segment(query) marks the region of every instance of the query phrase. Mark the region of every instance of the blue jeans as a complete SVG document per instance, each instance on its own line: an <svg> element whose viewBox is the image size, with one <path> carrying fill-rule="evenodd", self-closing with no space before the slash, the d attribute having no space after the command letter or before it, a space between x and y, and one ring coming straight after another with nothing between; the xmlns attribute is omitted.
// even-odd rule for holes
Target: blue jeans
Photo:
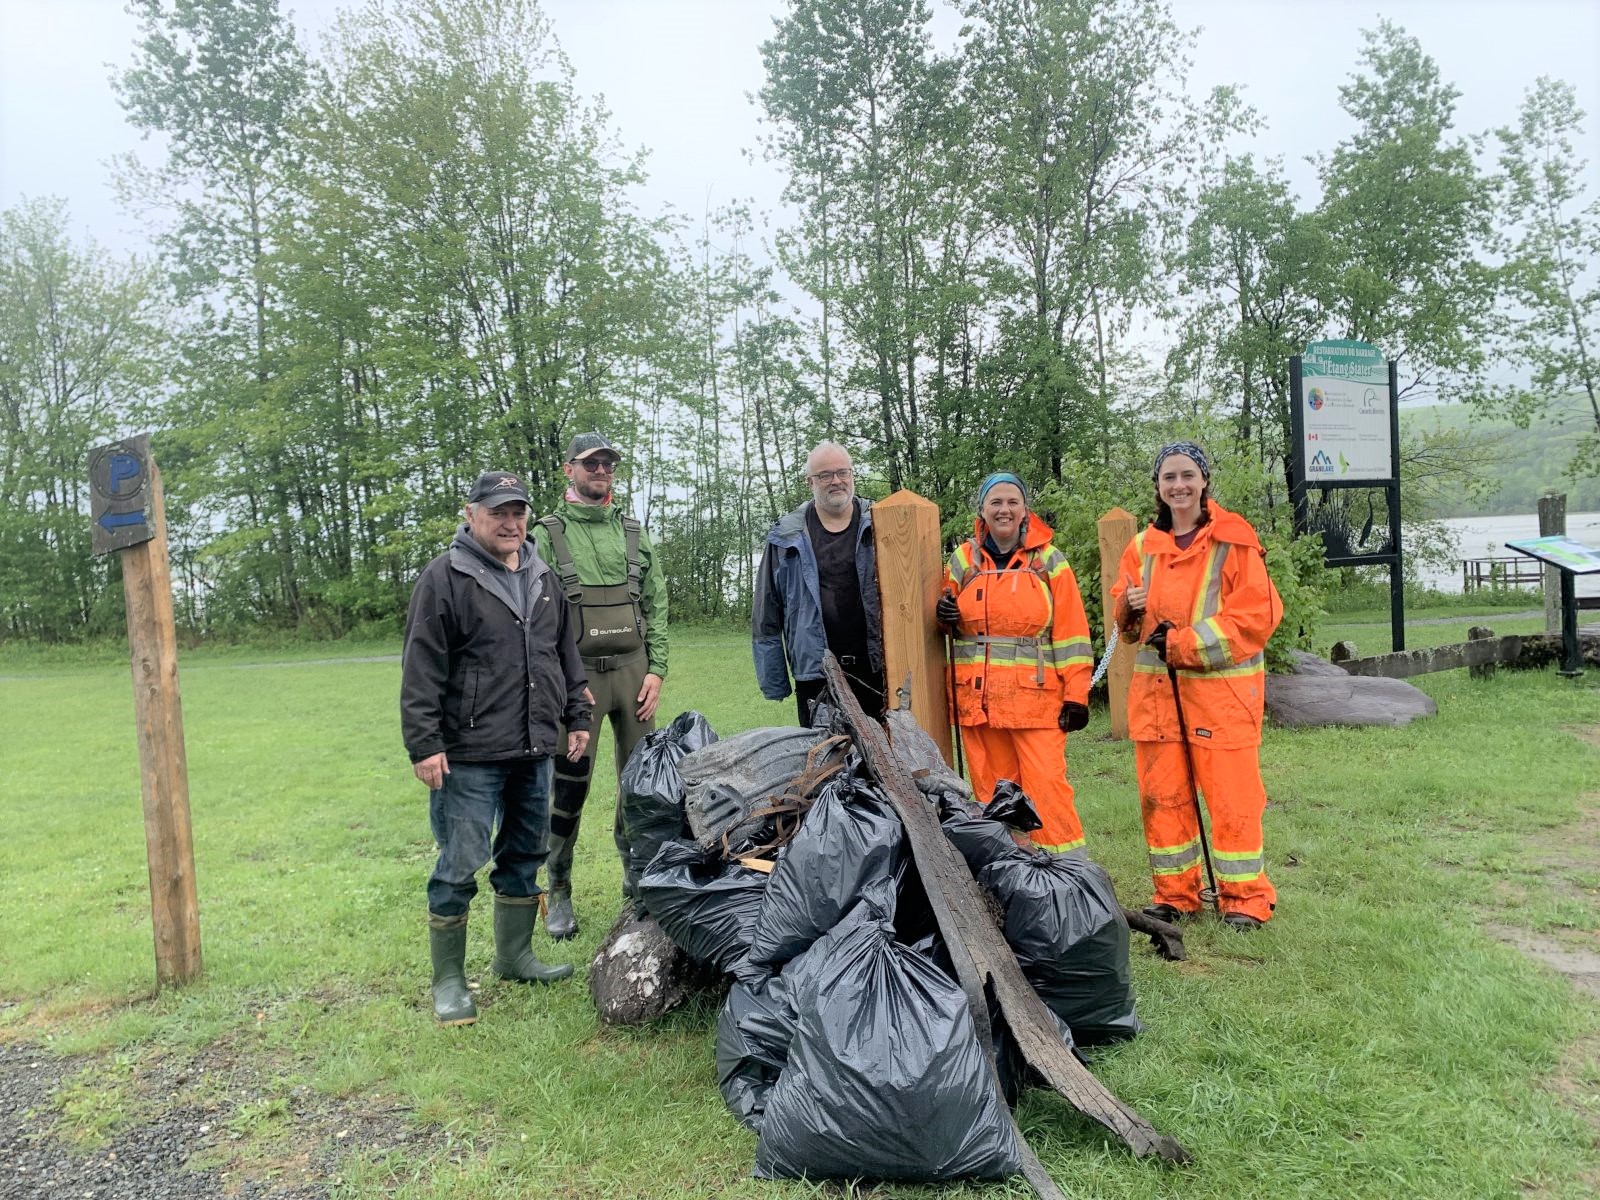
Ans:
<svg viewBox="0 0 1600 1200"><path fill-rule="evenodd" d="M491 860L495 863L488 879L495 893L510 897L534 897L541 892L535 880L547 854L552 760L549 756L498 763L452 763L440 789L430 792L430 823L440 854L427 886L429 912L442 916L465 915L478 889L475 873Z"/></svg>

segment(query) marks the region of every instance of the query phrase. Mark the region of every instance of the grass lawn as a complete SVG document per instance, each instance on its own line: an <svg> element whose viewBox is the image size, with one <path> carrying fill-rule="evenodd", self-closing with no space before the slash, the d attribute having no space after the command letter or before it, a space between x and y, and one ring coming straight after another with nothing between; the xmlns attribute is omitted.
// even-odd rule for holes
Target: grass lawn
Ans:
<svg viewBox="0 0 1600 1200"><path fill-rule="evenodd" d="M581 978L540 990L491 978L487 905L472 924L469 971L480 983L477 1026L437 1030L428 1005L423 884L432 860L424 789L412 779L397 733L398 663L391 644L335 652L378 660L327 662L329 650L250 661L240 652L188 654L182 678L205 962L202 983L156 996L130 685L127 663L0 653L7 784L0 807L10 846L0 880L0 1040L47 1047L74 1078L53 1100L56 1129L89 1151L156 1108L181 1103L214 1114L206 1162L246 1177L285 1177L318 1138L295 1114L333 1106L353 1116L388 1112L411 1136L357 1135L339 1157L337 1196L444 1200L589 1197L1028 1196L1024 1185L922 1188L762 1183L749 1178L755 1142L722 1107L712 1061L714 998L640 1031L600 1029ZM1484 682L1455 671L1418 680L1439 702L1440 717L1399 730L1270 731L1264 749L1269 867L1281 894L1277 921L1248 938L1204 922L1189 931L1190 961L1163 964L1136 940L1134 969L1145 1036L1097 1056L1093 1067L1109 1087L1197 1156L1183 1171L1135 1161L1050 1093L1030 1092L1018 1110L1023 1128L1064 1191L1079 1197L1581 1197L1600 1188L1600 1007L1508 943L1594 951L1600 934L1600 866L1592 829L1600 810L1600 679L1504 671ZM1092 849L1133 906L1148 900L1130 746L1107 740L1100 712L1071 745L1071 770ZM721 732L790 721L793 706L760 700L741 633L687 629L676 635L662 713L698 707ZM587 963L615 910L619 872L610 840L611 788L593 796L577 863L579 940L535 948L551 960ZM1365 654L1387 649L1387 614L1342 615Z"/></svg>

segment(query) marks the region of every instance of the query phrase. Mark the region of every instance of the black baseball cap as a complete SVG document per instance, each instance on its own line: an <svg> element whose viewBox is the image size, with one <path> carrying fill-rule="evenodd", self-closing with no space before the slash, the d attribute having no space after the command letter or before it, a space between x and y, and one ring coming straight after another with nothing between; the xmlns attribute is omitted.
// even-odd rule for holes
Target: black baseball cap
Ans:
<svg viewBox="0 0 1600 1200"><path fill-rule="evenodd" d="M491 470L480 475L469 494L468 502L492 508L517 500L531 507L529 496L525 486L518 477L508 472Z"/></svg>
<svg viewBox="0 0 1600 1200"><path fill-rule="evenodd" d="M589 432L576 435L569 445L566 458L568 462L578 461L600 451L606 451L620 460L620 454L611 442L597 432Z"/></svg>

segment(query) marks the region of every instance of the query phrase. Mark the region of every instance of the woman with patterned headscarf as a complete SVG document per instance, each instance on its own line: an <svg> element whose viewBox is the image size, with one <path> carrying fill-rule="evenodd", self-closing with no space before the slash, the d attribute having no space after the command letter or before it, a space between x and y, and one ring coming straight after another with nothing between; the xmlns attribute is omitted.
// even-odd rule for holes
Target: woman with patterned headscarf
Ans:
<svg viewBox="0 0 1600 1200"><path fill-rule="evenodd" d="M955 707L977 798L986 805L993 797L998 779L1017 782L1033 801L1043 826L1031 834L1036 845L1063 852L1084 845L1084 836L1065 771L1066 733L1082 729L1087 721L1087 696L1093 661L1087 621L1074 575L1063 554L1052 545L1053 531L1028 505L1027 489L1018 475L1001 472L990 475L980 488L973 536L956 550L948 564L945 594L938 604L938 618L953 635Z"/></svg>
<svg viewBox="0 0 1600 1200"><path fill-rule="evenodd" d="M1195 789L1204 796L1211 823L1213 854L1222 919L1231 929L1255 930L1271 917L1277 895L1264 870L1262 815L1266 800L1258 756L1263 713L1264 649L1282 615L1282 604L1267 573L1261 544L1251 524L1210 498L1210 463L1199 446L1182 441L1163 447L1154 460L1157 519L1125 549L1110 597L1122 635L1140 643L1129 693L1129 727L1135 750L1143 821L1154 884L1154 901L1144 912L1171 922L1200 911L1202 849ZM1168 667L1174 668L1182 714L1181 725Z"/></svg>

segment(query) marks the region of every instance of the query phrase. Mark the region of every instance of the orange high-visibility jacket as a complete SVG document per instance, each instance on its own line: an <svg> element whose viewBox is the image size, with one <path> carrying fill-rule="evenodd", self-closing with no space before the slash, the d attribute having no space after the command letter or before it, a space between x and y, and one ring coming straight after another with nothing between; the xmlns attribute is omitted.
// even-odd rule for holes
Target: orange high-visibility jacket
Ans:
<svg viewBox="0 0 1600 1200"><path fill-rule="evenodd" d="M1152 526L1137 535L1124 551L1111 595L1123 636L1136 636L1141 642L1163 619L1175 625L1166 638L1167 662L1178 668L1179 688L1190 742L1221 748L1257 747L1261 737L1265 675L1263 650L1282 616L1282 603L1268 575L1259 539L1249 522L1208 499L1210 516L1186 551L1179 551L1171 535ZM1153 649L1139 645L1128 705L1130 737L1136 741L1178 741L1180 732L1166 665ZM1142 620L1128 609L1123 597L1131 579L1140 579L1149 591Z"/></svg>
<svg viewBox="0 0 1600 1200"><path fill-rule="evenodd" d="M980 517L973 536L954 551L947 568L946 583L956 594L962 619L953 637L957 723L1021 729L1055 727L1064 701L1086 703L1093 659L1088 626L1075 576L1063 554L1051 544L1054 532L1030 510L1018 554L1007 569L1000 572L982 544L987 529Z"/></svg>

